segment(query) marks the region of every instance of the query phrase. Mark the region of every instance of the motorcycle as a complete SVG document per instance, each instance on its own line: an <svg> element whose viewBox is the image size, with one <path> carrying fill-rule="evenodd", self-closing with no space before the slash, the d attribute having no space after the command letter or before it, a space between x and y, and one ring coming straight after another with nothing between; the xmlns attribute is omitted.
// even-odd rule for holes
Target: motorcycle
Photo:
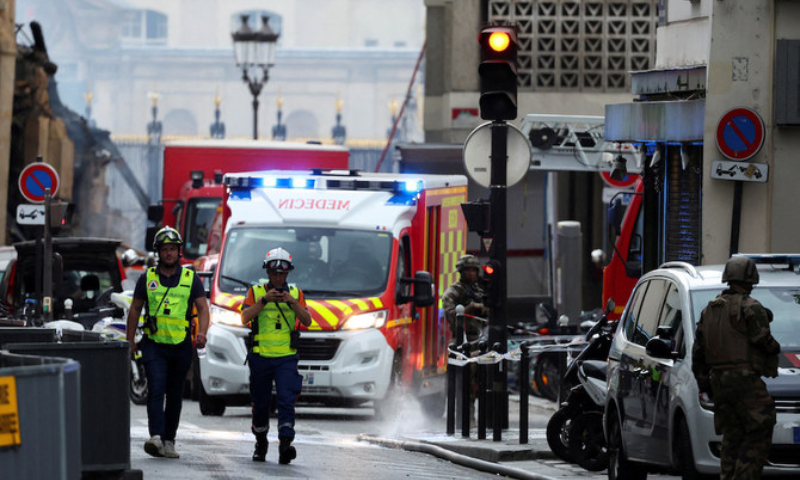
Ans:
<svg viewBox="0 0 800 480"><path fill-rule="evenodd" d="M576 463L583 468L590 471L600 471L607 467L608 453L605 441L602 422L606 393L606 373L607 359L613 339L616 322L609 322L607 316L614 308L614 301L610 299L601 318L587 333L585 337L586 343L584 348L573 360L567 368L561 380L562 384L569 385L569 390L566 399L548 422L546 433L548 445L557 456L571 463Z"/></svg>
<svg viewBox="0 0 800 480"><path fill-rule="evenodd" d="M109 340L120 341L126 341L127 321L127 315L132 298L132 292L124 292L120 293L111 293L110 303L121 309L123 313L120 317L105 317L96 322L92 327L92 331L98 332ZM131 359L130 396L131 401L137 405L145 405L147 401L148 387L141 350L137 350L135 356ZM135 336L135 341L138 345L142 338L144 325L140 317Z"/></svg>

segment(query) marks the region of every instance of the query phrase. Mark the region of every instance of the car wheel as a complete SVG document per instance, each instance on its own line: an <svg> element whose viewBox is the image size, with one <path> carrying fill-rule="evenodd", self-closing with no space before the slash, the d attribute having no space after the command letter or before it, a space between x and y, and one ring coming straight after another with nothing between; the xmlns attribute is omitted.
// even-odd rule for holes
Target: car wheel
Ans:
<svg viewBox="0 0 800 480"><path fill-rule="evenodd" d="M569 445L569 454L579 466L589 471L598 471L605 470L608 466L608 452L604 436L602 420L603 416L601 412L590 412L578 415L571 423L568 439Z"/></svg>
<svg viewBox="0 0 800 480"><path fill-rule="evenodd" d="M224 400L215 396L211 396L206 393L204 388L201 383L199 390L199 396L198 400L200 411L203 416L223 416L226 409L226 405Z"/></svg>
<svg viewBox="0 0 800 480"><path fill-rule="evenodd" d="M554 454L563 460L572 463L574 459L570 456L569 445L569 438L571 423L578 413L577 409L573 406L567 405L554 413L548 422L546 429L546 436L549 447Z"/></svg>
<svg viewBox="0 0 800 480"><path fill-rule="evenodd" d="M608 476L609 480L646 480L648 472L644 466L628 460L624 452L620 426L620 421L616 412L611 412L608 421L608 454L609 458L608 467Z"/></svg>
<svg viewBox="0 0 800 480"><path fill-rule="evenodd" d="M705 475L698 472L695 465L689 428L684 419L679 422L679 429L674 441L673 450L678 456L678 469L683 480L708 480L715 477L709 475Z"/></svg>

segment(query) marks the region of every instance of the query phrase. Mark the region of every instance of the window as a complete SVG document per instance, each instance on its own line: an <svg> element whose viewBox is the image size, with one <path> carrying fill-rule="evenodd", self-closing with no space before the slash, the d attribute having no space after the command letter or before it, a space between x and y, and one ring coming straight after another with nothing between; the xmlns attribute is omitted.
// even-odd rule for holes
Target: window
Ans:
<svg viewBox="0 0 800 480"><path fill-rule="evenodd" d="M143 44L156 45L163 45L167 44L168 28L167 16L161 13L151 10L129 11L123 20L122 27L122 38L125 43L137 45Z"/></svg>
<svg viewBox="0 0 800 480"><path fill-rule="evenodd" d="M639 316L633 337L631 338L631 342L644 346L650 338L655 336L666 292L667 282L662 279L651 279L646 294L643 299Z"/></svg>
<svg viewBox="0 0 800 480"><path fill-rule="evenodd" d="M626 338L632 339L634 334L637 321L639 315L639 311L641 307L642 300L647 290L648 282L644 282L638 286L634 292L624 320L624 330Z"/></svg>

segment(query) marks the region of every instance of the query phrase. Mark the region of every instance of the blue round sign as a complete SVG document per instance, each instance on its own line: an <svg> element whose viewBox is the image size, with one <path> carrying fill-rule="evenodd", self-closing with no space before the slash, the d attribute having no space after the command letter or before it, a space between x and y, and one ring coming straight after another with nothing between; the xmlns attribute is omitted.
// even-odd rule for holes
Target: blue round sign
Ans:
<svg viewBox="0 0 800 480"><path fill-rule="evenodd" d="M51 196L55 196L59 186L59 176L55 169L50 165L45 163L38 162L30 164L23 169L19 177L18 183L20 191L27 200L33 203L44 203L46 193L45 190L49 187Z"/></svg>

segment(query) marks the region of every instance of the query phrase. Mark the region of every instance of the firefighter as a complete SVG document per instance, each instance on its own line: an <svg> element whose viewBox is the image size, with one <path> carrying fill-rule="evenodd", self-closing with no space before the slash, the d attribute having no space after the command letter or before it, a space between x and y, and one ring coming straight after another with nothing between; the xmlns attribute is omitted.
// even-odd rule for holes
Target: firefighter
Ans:
<svg viewBox="0 0 800 480"><path fill-rule="evenodd" d="M267 435L269 428L269 414L273 380L277 395L279 452L279 464L289 464L296 456L296 450L291 444L294 439L295 404L302 388L302 377L298 372L297 337L298 322L308 327L311 323L311 316L307 309L303 293L296 285L287 285L287 275L294 267L291 255L281 247L268 251L263 262L269 280L267 284L250 287L242 306L241 322L251 327L251 344L248 355L248 363L250 370L250 390L252 401L252 431L256 438L252 461L265 462L268 446Z"/></svg>
<svg viewBox="0 0 800 480"><path fill-rule="evenodd" d="M726 264L721 279L730 286L709 303L702 313L696 331L696 337L692 354L692 367L701 395L710 397L714 403L714 422L716 432L722 435L721 456L721 479L759 479L769 452L776 418L775 404L768 392L762 376L777 377L778 357L781 347L770 333L770 312L749 295L760 279L753 259L742 256L734 256Z"/></svg>
<svg viewBox="0 0 800 480"><path fill-rule="evenodd" d="M153 457L179 458L174 445L181 412L184 382L192 362L192 341L189 333L192 314L192 305L196 306L199 323L196 344L198 348L204 347L209 323L209 309L202 283L192 270L183 268L179 263L182 240L177 230L167 226L156 232L153 247L159 258L157 266L149 268L137 281L127 320L127 338L133 356L140 347L148 384L147 410L150 439L145 442L144 450ZM135 335L143 305L145 309L145 333L138 348L135 340Z"/></svg>

